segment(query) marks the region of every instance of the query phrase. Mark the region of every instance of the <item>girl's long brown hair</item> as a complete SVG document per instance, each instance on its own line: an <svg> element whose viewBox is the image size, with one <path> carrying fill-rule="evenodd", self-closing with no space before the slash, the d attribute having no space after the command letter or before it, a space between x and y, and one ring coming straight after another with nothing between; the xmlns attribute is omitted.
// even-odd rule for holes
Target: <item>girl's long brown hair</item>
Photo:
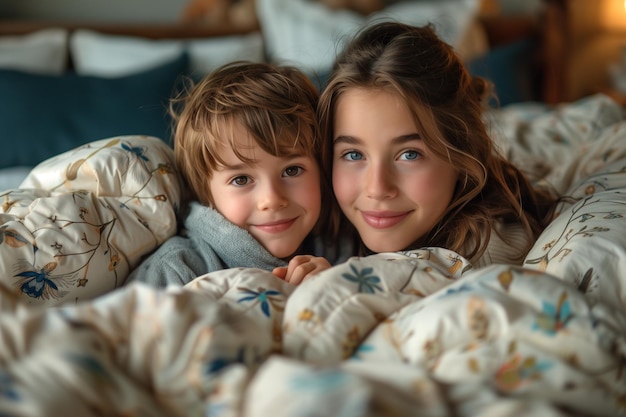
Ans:
<svg viewBox="0 0 626 417"><path fill-rule="evenodd" d="M524 256L550 219L555 197L550 191L535 189L521 171L499 154L487 132L483 116L491 85L482 78L472 77L450 45L442 41L431 26L416 27L396 22L378 22L361 30L338 57L319 102L318 114L323 142L322 162L325 171L332 179L334 114L337 101L344 91L354 88L369 88L390 91L401 96L409 107L426 146L439 158L448 162L459 170L459 180L451 202L444 215L432 230L407 249L426 246L440 246L456 251L470 260L479 258L485 251L495 222L521 223L528 237L528 247L520 248L519 259ZM334 233L356 233L335 204L332 224Z"/></svg>

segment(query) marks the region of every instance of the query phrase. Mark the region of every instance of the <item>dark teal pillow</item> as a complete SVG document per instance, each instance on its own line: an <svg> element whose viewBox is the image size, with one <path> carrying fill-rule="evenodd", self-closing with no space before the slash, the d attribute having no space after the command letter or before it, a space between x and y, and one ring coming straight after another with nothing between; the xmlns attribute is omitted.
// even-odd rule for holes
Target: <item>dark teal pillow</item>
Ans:
<svg viewBox="0 0 626 417"><path fill-rule="evenodd" d="M173 94L183 75L189 73L188 57L182 54L177 60L138 74L116 78L102 78L71 73L60 76L37 75L11 70L0 70L0 168L23 165L33 166L44 160L88 142L118 135L150 135L158 137L170 143L170 118L167 113L167 101Z"/></svg>
<svg viewBox="0 0 626 417"><path fill-rule="evenodd" d="M533 78L535 73L533 66L535 61L536 46L533 38L526 38L494 48L484 55L468 62L467 67L471 74L489 79L493 84L499 102L491 104L503 106L514 103L537 100L537 84Z"/></svg>

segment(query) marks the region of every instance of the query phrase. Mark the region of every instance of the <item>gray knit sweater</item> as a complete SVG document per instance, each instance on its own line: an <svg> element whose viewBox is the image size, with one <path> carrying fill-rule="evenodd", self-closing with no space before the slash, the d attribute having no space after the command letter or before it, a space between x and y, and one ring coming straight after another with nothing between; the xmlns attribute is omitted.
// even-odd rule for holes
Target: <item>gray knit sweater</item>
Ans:
<svg viewBox="0 0 626 417"><path fill-rule="evenodd" d="M184 222L185 235L177 235L168 239L153 253L131 272L125 283L136 281L145 282L154 286L161 287L171 284L184 285L200 275L219 270L236 267L250 267L270 270L279 266L286 266L287 262L272 255L251 235L245 230L231 223L215 210L193 201L190 205L190 210ZM308 238L309 242L304 243L303 253L325 257L332 263L342 262L351 254L349 248L325 248L318 239Z"/></svg>

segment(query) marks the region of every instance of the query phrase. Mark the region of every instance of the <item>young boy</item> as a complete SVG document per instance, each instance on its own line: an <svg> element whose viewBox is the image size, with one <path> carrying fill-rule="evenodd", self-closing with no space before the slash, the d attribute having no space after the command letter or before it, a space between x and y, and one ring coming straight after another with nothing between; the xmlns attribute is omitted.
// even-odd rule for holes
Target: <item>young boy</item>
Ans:
<svg viewBox="0 0 626 417"><path fill-rule="evenodd" d="M171 284L184 285L200 275L217 270L234 267L255 267L274 271L275 276L297 285L308 276L330 267L329 259L334 262L340 261L337 251L319 236L323 219L327 218L322 201L332 197L329 184L321 174L319 166L320 148L316 111L318 92L307 76L295 68L261 63L238 62L226 65L207 76L188 92L173 99L170 108L175 120L174 148L177 165L195 198L189 205L182 232L166 241L128 277L127 282L137 280L160 286Z"/></svg>

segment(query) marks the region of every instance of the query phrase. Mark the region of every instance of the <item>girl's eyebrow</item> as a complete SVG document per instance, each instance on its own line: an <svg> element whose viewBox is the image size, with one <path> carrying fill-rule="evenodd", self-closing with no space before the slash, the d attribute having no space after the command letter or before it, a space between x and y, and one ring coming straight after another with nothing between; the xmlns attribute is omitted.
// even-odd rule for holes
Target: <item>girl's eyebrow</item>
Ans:
<svg viewBox="0 0 626 417"><path fill-rule="evenodd" d="M402 144L408 142L416 140L422 140L421 136L417 133L410 133L412 134L403 135L396 137L391 140L391 144L394 145ZM333 140L333 144L339 144L358 145L362 143L361 139L351 136L338 136Z"/></svg>

